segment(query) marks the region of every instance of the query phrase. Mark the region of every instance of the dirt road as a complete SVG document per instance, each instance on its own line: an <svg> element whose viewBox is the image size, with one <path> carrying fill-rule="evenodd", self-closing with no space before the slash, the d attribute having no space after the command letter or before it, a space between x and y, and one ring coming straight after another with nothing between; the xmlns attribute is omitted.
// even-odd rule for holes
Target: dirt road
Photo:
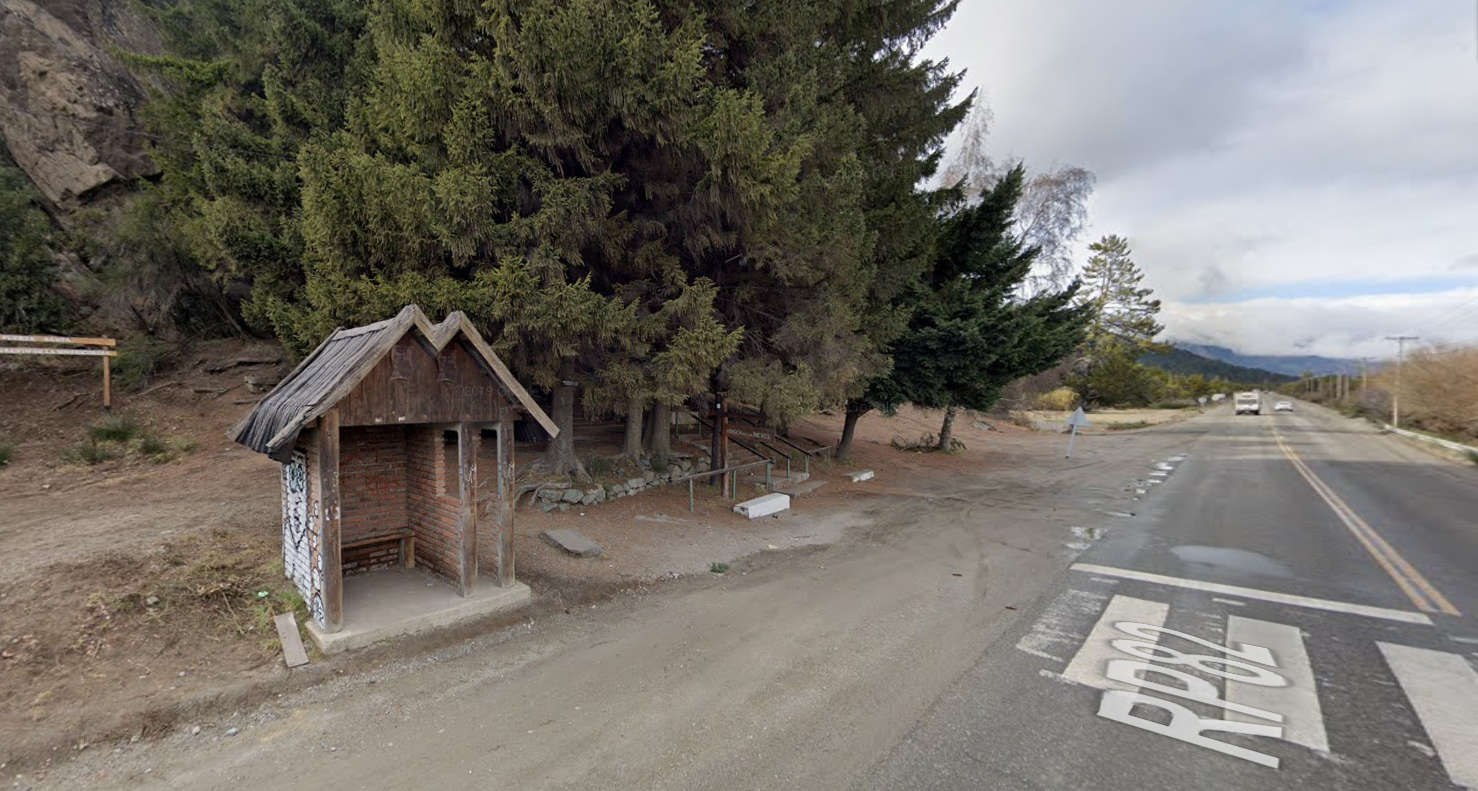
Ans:
<svg viewBox="0 0 1478 791"><path fill-rule="evenodd" d="M881 491L857 502L854 527L834 546L764 554L738 564L727 574L679 580L558 617L486 636L416 659L285 695L270 705L182 728L160 741L95 746L39 778L20 778L20 787L241 789L450 787L656 789L841 788L856 780L997 637L1078 549L1070 528L1102 510L1133 509L1133 471L1191 443L1200 420L1171 427L1096 439L1065 461L1057 437L1042 437L1013 453L1019 467L939 476L922 497Z"/></svg>

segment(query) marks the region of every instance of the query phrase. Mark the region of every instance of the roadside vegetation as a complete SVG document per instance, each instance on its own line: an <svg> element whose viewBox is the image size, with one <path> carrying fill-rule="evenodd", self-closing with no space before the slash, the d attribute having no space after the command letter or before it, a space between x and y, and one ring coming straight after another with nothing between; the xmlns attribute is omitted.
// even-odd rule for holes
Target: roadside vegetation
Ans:
<svg viewBox="0 0 1478 791"><path fill-rule="evenodd" d="M166 439L161 437L129 414L114 414L88 426L84 440L62 451L62 457L67 462L91 466L131 456L138 456L157 463L168 462L195 449L196 443L193 439L183 438Z"/></svg>
<svg viewBox="0 0 1478 791"><path fill-rule="evenodd" d="M1363 379L1357 375L1307 376L1282 388L1282 392L1381 424L1392 420L1393 400L1399 386L1401 427L1441 438L1470 444L1478 441L1478 347L1421 348L1405 356L1399 379L1393 363Z"/></svg>

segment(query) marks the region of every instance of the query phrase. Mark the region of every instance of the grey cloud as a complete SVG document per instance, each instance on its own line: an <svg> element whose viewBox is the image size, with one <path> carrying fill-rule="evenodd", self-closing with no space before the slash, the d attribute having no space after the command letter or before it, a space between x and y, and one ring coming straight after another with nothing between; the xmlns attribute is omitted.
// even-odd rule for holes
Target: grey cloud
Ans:
<svg viewBox="0 0 1478 791"><path fill-rule="evenodd" d="M1328 355L1384 349L1383 337L1444 309L1453 294L1404 296L1393 302L1350 300L1264 300L1214 308L1188 303L1288 285L1435 277L1478 268L1478 224L1472 223L1473 187L1478 181L1478 64L1471 3L1393 3L1388 0L1241 0L1225 3L1076 0L1030 3L999 1L966 3L930 50L970 69L965 88L981 87L996 116L990 152L998 158L1017 154L1038 168L1065 161L1099 174L1087 239L1109 232L1129 236L1148 284L1178 312L1166 322L1205 341L1271 354L1299 342Z"/></svg>

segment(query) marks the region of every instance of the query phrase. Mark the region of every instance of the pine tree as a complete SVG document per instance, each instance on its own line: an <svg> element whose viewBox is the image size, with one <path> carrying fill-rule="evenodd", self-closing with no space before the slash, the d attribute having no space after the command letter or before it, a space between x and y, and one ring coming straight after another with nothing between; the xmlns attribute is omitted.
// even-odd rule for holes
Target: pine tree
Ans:
<svg viewBox="0 0 1478 791"><path fill-rule="evenodd" d="M1116 341L1127 344L1141 354L1165 350L1164 346L1153 341L1164 328L1155 319L1161 308L1160 300L1151 298L1153 290L1141 285L1144 276L1132 259L1128 240L1116 235L1107 235L1088 247L1093 254L1082 274L1083 287L1081 302L1091 310L1087 341L1090 355Z"/></svg>
<svg viewBox="0 0 1478 791"><path fill-rule="evenodd" d="M0 332L27 334L59 332L66 326L67 312L65 304L52 289L55 278L55 265L48 245L51 227L22 171L11 164L7 158L0 158Z"/></svg>
<svg viewBox="0 0 1478 791"><path fill-rule="evenodd" d="M946 410L936 447L947 451L953 449L952 425L958 409L986 410L994 405L1006 383L1050 368L1082 341L1087 309L1076 303L1077 285L1025 299L1018 297L1021 284L1029 274L1039 249L1025 245L1012 232L1013 211L1021 193L1025 171L1019 164L982 195L980 202L966 206L944 219L931 271L915 292L913 316L908 329L894 345L894 370L882 390L897 403L904 399L922 407Z"/></svg>
<svg viewBox="0 0 1478 791"><path fill-rule="evenodd" d="M1088 247L1092 254L1082 274L1083 288L1079 303L1089 314L1087 335L1074 370L1072 385L1087 403L1098 406L1142 405L1153 399L1156 384L1152 374L1139 360L1146 354L1167 352L1169 347L1153 340L1164 328L1155 320L1162 303L1152 297L1152 289L1142 286L1143 274L1133 261L1128 240L1116 235L1107 235Z"/></svg>

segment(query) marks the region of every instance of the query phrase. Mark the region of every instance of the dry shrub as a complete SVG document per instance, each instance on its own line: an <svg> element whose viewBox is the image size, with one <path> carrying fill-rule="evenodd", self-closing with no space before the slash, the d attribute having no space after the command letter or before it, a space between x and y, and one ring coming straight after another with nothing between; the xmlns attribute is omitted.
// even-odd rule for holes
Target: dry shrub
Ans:
<svg viewBox="0 0 1478 791"><path fill-rule="evenodd" d="M1439 348L1419 351L1407 356L1401 373L1402 379L1400 398L1403 426L1409 424L1434 433L1466 439L1478 439L1478 347L1463 348ZM1385 384L1394 389L1395 383L1394 371L1387 371L1383 377Z"/></svg>
<svg viewBox="0 0 1478 791"><path fill-rule="evenodd" d="M1049 392L1038 395L1033 405L1034 409L1044 411L1070 411L1076 407L1079 399L1077 392L1070 387L1060 387Z"/></svg>

